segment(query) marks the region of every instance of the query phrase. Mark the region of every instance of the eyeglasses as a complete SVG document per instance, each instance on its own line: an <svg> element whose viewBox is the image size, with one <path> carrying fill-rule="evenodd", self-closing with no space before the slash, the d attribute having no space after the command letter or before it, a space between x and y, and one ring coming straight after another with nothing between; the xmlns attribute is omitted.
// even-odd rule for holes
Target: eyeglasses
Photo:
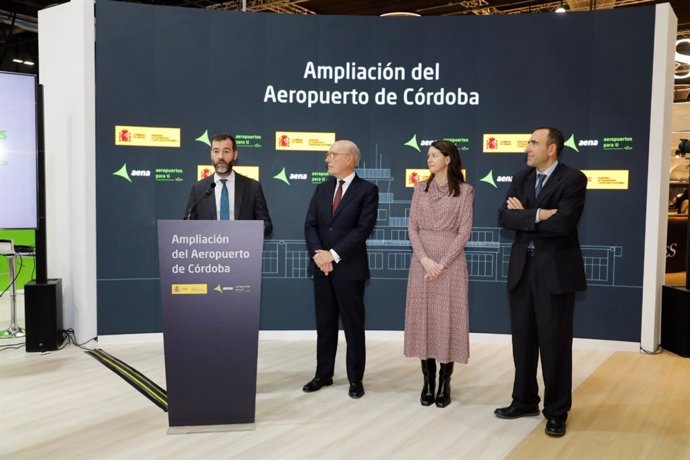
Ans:
<svg viewBox="0 0 690 460"><path fill-rule="evenodd" d="M351 153L342 153L332 152L328 152L325 154L325 158L326 160L330 159L334 159L336 156L341 155L351 155Z"/></svg>

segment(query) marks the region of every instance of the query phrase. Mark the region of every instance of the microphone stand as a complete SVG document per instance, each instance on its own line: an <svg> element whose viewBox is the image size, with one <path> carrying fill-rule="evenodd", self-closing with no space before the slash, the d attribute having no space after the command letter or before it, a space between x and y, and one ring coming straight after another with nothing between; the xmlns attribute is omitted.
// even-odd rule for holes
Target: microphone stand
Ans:
<svg viewBox="0 0 690 460"><path fill-rule="evenodd" d="M216 184L212 182L209 186L209 188L200 196L198 198L192 205L189 209L189 210L186 214L183 220L190 220L192 212L193 212L201 201L203 199L208 196L214 191Z"/></svg>

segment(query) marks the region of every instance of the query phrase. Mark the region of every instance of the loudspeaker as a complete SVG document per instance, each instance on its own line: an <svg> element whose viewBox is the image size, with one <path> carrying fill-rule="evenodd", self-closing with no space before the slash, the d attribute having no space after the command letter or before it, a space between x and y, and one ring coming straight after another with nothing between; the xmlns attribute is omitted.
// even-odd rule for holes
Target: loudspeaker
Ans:
<svg viewBox="0 0 690 460"><path fill-rule="evenodd" d="M25 298L26 352L40 352L57 350L62 342L62 279L49 279L43 283L32 281L25 284L24 288Z"/></svg>
<svg viewBox="0 0 690 460"><path fill-rule="evenodd" d="M661 344L663 348L684 357L690 357L690 290L683 287L676 287L662 286L662 312L661 335Z"/></svg>

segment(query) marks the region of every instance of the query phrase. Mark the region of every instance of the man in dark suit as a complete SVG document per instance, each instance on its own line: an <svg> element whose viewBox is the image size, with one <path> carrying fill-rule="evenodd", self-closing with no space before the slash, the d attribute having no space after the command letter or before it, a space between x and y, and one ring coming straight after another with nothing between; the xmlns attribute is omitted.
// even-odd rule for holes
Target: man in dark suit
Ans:
<svg viewBox="0 0 690 460"><path fill-rule="evenodd" d="M228 134L220 134L213 137L211 143L211 159L215 170L214 174L197 182L192 186L185 213L185 219L198 220L264 220L264 236L268 236L272 231L272 223L261 185L258 181L239 174L233 171L233 166L238 156L234 137Z"/></svg>
<svg viewBox="0 0 690 460"><path fill-rule="evenodd" d="M309 206L305 222L305 238L313 263L309 263L309 271L314 277L314 284L317 336L317 365L315 377L302 388L304 392L313 392L332 384L338 337L338 319L340 315L347 342L346 370L349 382L349 397L358 398L364 395L363 378L365 363L365 308L363 300L365 281L370 277L366 241L376 223L378 203L378 190L377 186L358 177L354 171L360 160L360 151L352 141L342 140L334 143L326 155L329 174L334 178L317 186Z"/></svg>
<svg viewBox="0 0 690 460"><path fill-rule="evenodd" d="M540 354L545 388L543 413L547 420L545 431L550 436L563 436L566 431L566 421L571 405L572 375L572 347L575 292L587 289L584 266L578 238L577 225L584 207L587 179L583 173L557 161L564 144L562 133L554 128L539 128L533 132L526 148L527 169L515 174L505 203L499 212L500 223L503 228L516 231L510 259L508 278L515 377L511 406L495 409L495 415L500 418L510 419L539 414L539 400L536 372Z"/></svg>

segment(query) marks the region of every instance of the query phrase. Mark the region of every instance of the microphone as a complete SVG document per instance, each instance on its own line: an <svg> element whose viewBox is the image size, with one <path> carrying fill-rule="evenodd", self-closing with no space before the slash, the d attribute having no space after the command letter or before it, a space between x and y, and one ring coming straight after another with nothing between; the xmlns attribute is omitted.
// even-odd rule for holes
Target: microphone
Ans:
<svg viewBox="0 0 690 460"><path fill-rule="evenodd" d="M198 198L197 199L190 208L184 219L185 220L189 220L191 216L192 213L200 202L203 199L211 194L214 190L216 186L216 182L211 182L208 189L204 191L204 193Z"/></svg>

